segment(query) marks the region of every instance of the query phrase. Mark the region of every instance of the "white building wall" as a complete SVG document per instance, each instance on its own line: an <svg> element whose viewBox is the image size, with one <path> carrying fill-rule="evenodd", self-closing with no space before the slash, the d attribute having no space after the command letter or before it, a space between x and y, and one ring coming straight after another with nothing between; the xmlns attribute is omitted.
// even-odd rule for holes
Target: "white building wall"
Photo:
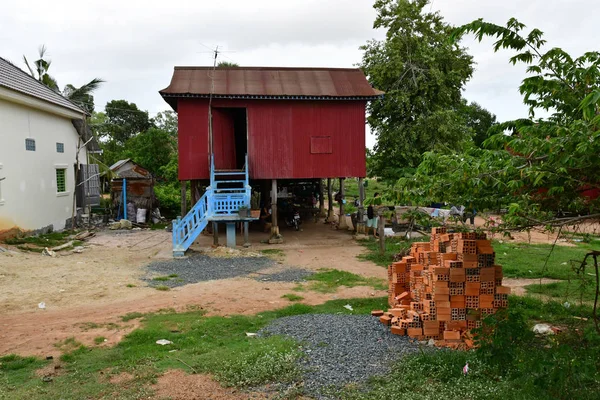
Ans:
<svg viewBox="0 0 600 400"><path fill-rule="evenodd" d="M0 182L0 231L16 227L26 230L33 230L53 225L54 230L64 229L66 220L72 216L76 151L78 140L78 135L69 118L59 116L18 104L0 99L0 178L6 178ZM56 168L66 168L66 193L57 193ZM27 138L35 139L36 151L27 151L24 143ZM64 153L57 153L56 142L64 143ZM86 153L83 148L80 152L80 163L86 163Z"/></svg>

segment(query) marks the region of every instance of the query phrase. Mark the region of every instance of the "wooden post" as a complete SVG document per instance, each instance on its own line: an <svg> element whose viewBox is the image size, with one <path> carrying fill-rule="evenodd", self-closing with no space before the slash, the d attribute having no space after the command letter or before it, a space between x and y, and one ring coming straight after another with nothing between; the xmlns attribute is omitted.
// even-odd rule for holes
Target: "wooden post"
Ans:
<svg viewBox="0 0 600 400"><path fill-rule="evenodd" d="M327 178L328 201L328 207L327 222L330 222L334 220L333 201L332 186L332 182L331 178Z"/></svg>
<svg viewBox="0 0 600 400"><path fill-rule="evenodd" d="M180 181L181 183L181 217L183 218L187 213L187 182L185 181Z"/></svg>
<svg viewBox="0 0 600 400"><path fill-rule="evenodd" d="M324 197L324 188L323 179L319 179L319 217L324 219L327 215L325 214Z"/></svg>
<svg viewBox="0 0 600 400"><path fill-rule="evenodd" d="M272 221L271 230L271 236L269 240L269 244L283 243L283 239L279 232L278 222L277 207L277 180L272 178L271 191L271 217Z"/></svg>
<svg viewBox="0 0 600 400"><path fill-rule="evenodd" d="M363 178L359 178L358 182L359 190L359 203L357 215L357 233L365 233L364 214L364 203L365 197L364 182Z"/></svg>
<svg viewBox="0 0 600 400"><path fill-rule="evenodd" d="M385 217L383 216L383 212L382 210L378 210L379 217L378 218L378 228L379 242L380 254L383 255L385 254Z"/></svg>
<svg viewBox="0 0 600 400"><path fill-rule="evenodd" d="M339 219L338 228L342 230L347 230L348 228L347 219L346 219L344 203L345 195L345 189L344 185L345 181L345 178L339 178L340 189L339 194L340 192L341 200L339 206Z"/></svg>

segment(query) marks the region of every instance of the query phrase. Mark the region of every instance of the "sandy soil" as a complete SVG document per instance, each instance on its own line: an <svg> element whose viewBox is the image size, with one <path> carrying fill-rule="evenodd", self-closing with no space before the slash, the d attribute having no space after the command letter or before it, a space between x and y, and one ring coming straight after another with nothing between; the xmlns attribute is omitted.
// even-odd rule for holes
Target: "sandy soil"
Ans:
<svg viewBox="0 0 600 400"><path fill-rule="evenodd" d="M225 400L266 399L270 397L263 393L254 393L244 392L231 388L224 388L217 382L212 379L210 375L200 374L188 374L181 370L170 370L159 378L157 384L153 386L157 397L174 400L204 399L211 400Z"/></svg>

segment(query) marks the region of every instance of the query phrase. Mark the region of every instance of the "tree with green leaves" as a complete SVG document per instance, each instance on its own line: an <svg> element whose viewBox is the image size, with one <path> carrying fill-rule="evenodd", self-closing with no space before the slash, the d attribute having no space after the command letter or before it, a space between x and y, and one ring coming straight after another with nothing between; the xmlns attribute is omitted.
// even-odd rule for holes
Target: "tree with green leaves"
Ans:
<svg viewBox="0 0 600 400"><path fill-rule="evenodd" d="M56 92L61 94L72 102L85 110L91 114L94 110L94 100L92 93L100 87L105 81L99 78L94 78L89 82L78 88L68 83L61 92L61 91L56 79L49 74L49 70L52 62L46 57L47 49L43 44L38 50L38 60L34 61L32 66L23 54L23 59L32 77L33 77Z"/></svg>
<svg viewBox="0 0 600 400"><path fill-rule="evenodd" d="M239 64L235 63L236 62L220 61L217 66L218 67L232 68L239 67Z"/></svg>
<svg viewBox="0 0 600 400"><path fill-rule="evenodd" d="M372 164L372 173L383 178L396 179L406 171L418 167L424 152L437 148L460 149L471 139L471 132L459 110L463 107L461 91L473 72L473 58L461 47L448 40L454 28L443 21L440 13L427 11L428 0L376 0L374 7L378 12L373 28L386 30L386 40L372 40L360 48L364 51L361 67L373 86L386 92L383 99L370 102L368 122L377 138Z"/></svg>
<svg viewBox="0 0 600 400"><path fill-rule="evenodd" d="M462 104L458 110L464 120L466 125L471 131L473 141L476 146L481 147L484 141L489 137L492 132L491 128L496 124L496 116L475 102L467 103L467 101L463 99Z"/></svg>
<svg viewBox="0 0 600 400"><path fill-rule="evenodd" d="M463 204L480 209L508 208L508 214L503 218L505 227L526 228L535 226L560 227L586 219L600 217L600 198L596 196L600 190L600 93L600 52L592 51L575 58L558 47L547 50L543 34L538 28L525 33L525 25L512 18L504 27L478 19L456 30L451 37L457 41L463 34L472 33L480 40L486 37L495 37L494 50L510 49L516 52L509 62L526 64L529 76L523 80L519 89L529 110L529 118L498 124L491 129L496 133L484 142L484 148L471 148L464 152L427 153L413 178L400 180L395 194L398 200L424 204L434 200ZM540 109L550 113L548 118L535 118Z"/></svg>
<svg viewBox="0 0 600 400"><path fill-rule="evenodd" d="M152 124L147 111L140 110L135 103L131 103L125 100L112 100L107 103L105 107L106 122L105 128L103 131L103 135L114 141L118 144L123 145L126 141L140 133L144 132L152 126Z"/></svg>

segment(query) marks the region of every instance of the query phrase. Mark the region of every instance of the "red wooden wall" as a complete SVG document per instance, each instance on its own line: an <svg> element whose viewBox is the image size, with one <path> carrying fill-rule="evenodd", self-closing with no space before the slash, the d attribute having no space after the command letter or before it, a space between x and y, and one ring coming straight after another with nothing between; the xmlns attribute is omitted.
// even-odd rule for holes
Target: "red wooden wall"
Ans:
<svg viewBox="0 0 600 400"><path fill-rule="evenodd" d="M365 144L365 101L340 101L230 100L214 99L213 104L213 115L214 149L217 167L224 168L235 159L235 153L232 149L231 130L218 107L243 107L247 108L248 132L248 151L251 179L286 179L344 177L364 177L366 173ZM208 99L178 99L179 128L179 179L184 180L209 178L208 161Z"/></svg>

